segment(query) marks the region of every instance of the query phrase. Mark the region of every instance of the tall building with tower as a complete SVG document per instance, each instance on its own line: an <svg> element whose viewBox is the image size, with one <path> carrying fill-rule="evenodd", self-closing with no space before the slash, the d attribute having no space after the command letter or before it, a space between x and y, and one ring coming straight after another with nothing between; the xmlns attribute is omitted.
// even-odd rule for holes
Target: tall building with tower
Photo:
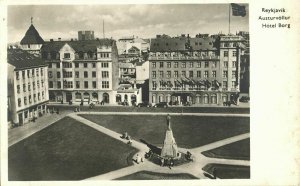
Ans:
<svg viewBox="0 0 300 186"><path fill-rule="evenodd" d="M94 40L95 39L94 36L94 31L78 31L78 40L82 41L83 40Z"/></svg>

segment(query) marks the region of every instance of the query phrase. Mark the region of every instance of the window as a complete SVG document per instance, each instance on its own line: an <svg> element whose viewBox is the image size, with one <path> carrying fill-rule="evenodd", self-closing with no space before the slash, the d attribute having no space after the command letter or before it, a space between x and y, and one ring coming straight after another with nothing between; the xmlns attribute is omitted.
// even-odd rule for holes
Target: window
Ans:
<svg viewBox="0 0 300 186"><path fill-rule="evenodd" d="M223 71L223 78L227 78L228 76L228 71Z"/></svg>
<svg viewBox="0 0 300 186"><path fill-rule="evenodd" d="M49 88L53 88L53 82L51 81L49 81Z"/></svg>
<svg viewBox="0 0 300 186"><path fill-rule="evenodd" d="M167 78L170 78L171 76L171 71L167 71Z"/></svg>
<svg viewBox="0 0 300 186"><path fill-rule="evenodd" d="M236 61L232 61L232 67L235 68L236 68Z"/></svg>
<svg viewBox="0 0 300 186"><path fill-rule="evenodd" d="M178 68L178 62L175 62L174 64L174 68Z"/></svg>
<svg viewBox="0 0 300 186"><path fill-rule="evenodd" d="M42 100L44 100L44 91L42 91Z"/></svg>
<svg viewBox="0 0 300 186"><path fill-rule="evenodd" d="M156 62L152 62L152 68L156 68Z"/></svg>
<svg viewBox="0 0 300 186"><path fill-rule="evenodd" d="M212 77L215 78L216 78L216 71L212 71Z"/></svg>
<svg viewBox="0 0 300 186"><path fill-rule="evenodd" d="M19 72L16 72L16 79L19 80Z"/></svg>
<svg viewBox="0 0 300 186"><path fill-rule="evenodd" d="M36 76L39 76L39 68L37 68L36 71Z"/></svg>
<svg viewBox="0 0 300 186"><path fill-rule="evenodd" d="M108 68L109 66L109 64L107 63L101 63L101 67L104 68Z"/></svg>
<svg viewBox="0 0 300 186"><path fill-rule="evenodd" d="M40 88L40 85L38 80L37 83L37 88Z"/></svg>
<svg viewBox="0 0 300 186"><path fill-rule="evenodd" d="M36 94L33 95L34 101L35 103L36 101Z"/></svg>
<svg viewBox="0 0 300 186"><path fill-rule="evenodd" d="M153 89L156 89L157 88L157 84L156 81L153 81L152 84Z"/></svg>
<svg viewBox="0 0 300 186"><path fill-rule="evenodd" d="M192 78L193 78L193 71L189 71L189 77Z"/></svg>
<svg viewBox="0 0 300 186"><path fill-rule="evenodd" d="M184 62L182 62L181 66L182 68L186 68L186 63Z"/></svg>
<svg viewBox="0 0 300 186"><path fill-rule="evenodd" d="M223 66L226 68L228 68L228 61L224 61Z"/></svg>
<svg viewBox="0 0 300 186"><path fill-rule="evenodd" d="M102 88L109 88L109 81L102 81Z"/></svg>
<svg viewBox="0 0 300 186"><path fill-rule="evenodd" d="M208 78L209 76L208 71L205 71L204 74L204 78Z"/></svg>
<svg viewBox="0 0 300 186"><path fill-rule="evenodd" d="M24 105L27 105L27 97L24 97Z"/></svg>
<svg viewBox="0 0 300 186"><path fill-rule="evenodd" d="M23 84L23 92L26 92L26 84Z"/></svg>
<svg viewBox="0 0 300 186"><path fill-rule="evenodd" d="M79 63L75 63L75 68L79 68Z"/></svg>
<svg viewBox="0 0 300 186"><path fill-rule="evenodd" d="M18 107L21 107L21 98L18 98Z"/></svg>
<svg viewBox="0 0 300 186"><path fill-rule="evenodd" d="M232 71L232 77L233 79L236 78L236 71Z"/></svg>
<svg viewBox="0 0 300 186"><path fill-rule="evenodd" d="M208 68L209 66L209 62L205 62L205 68Z"/></svg>
<svg viewBox="0 0 300 186"><path fill-rule="evenodd" d="M79 71L75 71L75 78L79 78Z"/></svg>
<svg viewBox="0 0 300 186"><path fill-rule="evenodd" d="M33 103L32 102L32 98L30 94L29 97L28 101L29 99L29 104Z"/></svg>
<svg viewBox="0 0 300 186"><path fill-rule="evenodd" d="M79 89L80 87L80 82L78 81L76 81L76 88Z"/></svg>
<svg viewBox="0 0 300 186"><path fill-rule="evenodd" d="M102 78L108 78L109 76L109 72L107 71L102 71Z"/></svg>
<svg viewBox="0 0 300 186"><path fill-rule="evenodd" d="M41 68L41 76L43 76L44 70L43 72L43 68ZM29 73L29 72L28 71L28 73Z"/></svg>
<svg viewBox="0 0 300 186"><path fill-rule="evenodd" d="M61 87L61 81L57 81L57 88L60 89Z"/></svg>
<svg viewBox="0 0 300 186"><path fill-rule="evenodd" d="M61 73L59 72L57 72L57 78L61 78Z"/></svg>
<svg viewBox="0 0 300 186"><path fill-rule="evenodd" d="M217 62L213 61L212 64L212 68L216 68L217 66Z"/></svg>
<svg viewBox="0 0 300 186"><path fill-rule="evenodd" d="M189 67L192 68L193 68L193 62L189 62Z"/></svg>
<svg viewBox="0 0 300 186"><path fill-rule="evenodd" d="M88 71L84 71L84 78L88 78Z"/></svg>
<svg viewBox="0 0 300 186"><path fill-rule="evenodd" d="M31 83L29 81L28 86L28 91L32 90L31 89Z"/></svg>
<svg viewBox="0 0 300 186"><path fill-rule="evenodd" d="M171 62L167 62L167 68L171 68Z"/></svg>
<svg viewBox="0 0 300 186"><path fill-rule="evenodd" d="M25 71L22 71L22 78L25 79Z"/></svg>
<svg viewBox="0 0 300 186"><path fill-rule="evenodd" d="M30 44L28 44L27 47L30 48Z"/></svg>
<svg viewBox="0 0 300 186"><path fill-rule="evenodd" d="M72 71L63 71L63 77L66 78L72 78Z"/></svg>
<svg viewBox="0 0 300 186"><path fill-rule="evenodd" d="M30 70L27 70L27 78L31 77L30 76Z"/></svg>
<svg viewBox="0 0 300 186"><path fill-rule="evenodd" d="M56 63L56 67L59 68L60 68L60 63Z"/></svg>
<svg viewBox="0 0 300 186"><path fill-rule="evenodd" d="M237 47L237 43L233 43L233 47Z"/></svg>
<svg viewBox="0 0 300 186"><path fill-rule="evenodd" d="M64 88L73 88L73 81L64 81L63 86L64 84Z"/></svg>
<svg viewBox="0 0 300 186"><path fill-rule="evenodd" d="M197 71L197 77L200 78L201 78L201 71Z"/></svg>
<svg viewBox="0 0 300 186"><path fill-rule="evenodd" d="M53 71L49 71L48 74L49 78L52 78L53 77L52 72Z"/></svg>
<svg viewBox="0 0 300 186"><path fill-rule="evenodd" d="M174 71L174 77L177 78L178 78L178 71Z"/></svg>
<svg viewBox="0 0 300 186"><path fill-rule="evenodd" d="M84 81L84 88L88 88L88 81Z"/></svg>
<svg viewBox="0 0 300 186"><path fill-rule="evenodd" d="M229 43L224 43L224 47L229 47Z"/></svg>
<svg viewBox="0 0 300 186"><path fill-rule="evenodd" d="M186 77L186 71L182 71L181 75L182 77Z"/></svg>
<svg viewBox="0 0 300 186"><path fill-rule="evenodd" d="M63 62L62 65L63 63L63 68L72 68L72 63L68 62Z"/></svg>
<svg viewBox="0 0 300 186"><path fill-rule="evenodd" d="M96 68L96 63L92 63L92 68Z"/></svg>
<svg viewBox="0 0 300 186"><path fill-rule="evenodd" d="M20 85L17 85L17 93L20 93Z"/></svg>
<svg viewBox="0 0 300 186"><path fill-rule="evenodd" d="M48 68L52 68L52 63L49 63L48 66Z"/></svg>
<svg viewBox="0 0 300 186"><path fill-rule="evenodd" d="M236 86L236 81L232 81L232 88L235 88Z"/></svg>
<svg viewBox="0 0 300 186"><path fill-rule="evenodd" d="M38 101L40 101L40 93L38 93Z"/></svg>
<svg viewBox="0 0 300 186"><path fill-rule="evenodd" d="M159 71L159 77L162 78L163 78L164 74L163 71Z"/></svg>
<svg viewBox="0 0 300 186"><path fill-rule="evenodd" d="M96 71L92 71L92 76L93 78L96 77Z"/></svg>
<svg viewBox="0 0 300 186"><path fill-rule="evenodd" d="M70 53L64 53L64 59L70 59Z"/></svg>
<svg viewBox="0 0 300 186"><path fill-rule="evenodd" d="M93 89L96 89L96 81L93 81L92 83Z"/></svg>
<svg viewBox="0 0 300 186"><path fill-rule="evenodd" d="M201 62L197 62L197 68L201 68Z"/></svg>
<svg viewBox="0 0 300 186"><path fill-rule="evenodd" d="M44 87L44 81L42 79L41 82L42 87Z"/></svg>
<svg viewBox="0 0 300 186"><path fill-rule="evenodd" d="M34 91L36 87L35 86L35 82L33 82L33 89Z"/></svg>
<svg viewBox="0 0 300 186"><path fill-rule="evenodd" d="M236 56L236 51L233 51L232 56L236 57L234 56Z"/></svg>
<svg viewBox="0 0 300 186"><path fill-rule="evenodd" d="M228 51L224 51L224 57L228 57Z"/></svg>
<svg viewBox="0 0 300 186"><path fill-rule="evenodd" d="M84 68L87 68L88 66L88 64L86 63L84 63Z"/></svg>
<svg viewBox="0 0 300 186"><path fill-rule="evenodd" d="M156 78L156 71L152 71L152 78Z"/></svg>
<svg viewBox="0 0 300 186"><path fill-rule="evenodd" d="M160 64L160 68L163 68L164 65L163 62L158 63Z"/></svg>

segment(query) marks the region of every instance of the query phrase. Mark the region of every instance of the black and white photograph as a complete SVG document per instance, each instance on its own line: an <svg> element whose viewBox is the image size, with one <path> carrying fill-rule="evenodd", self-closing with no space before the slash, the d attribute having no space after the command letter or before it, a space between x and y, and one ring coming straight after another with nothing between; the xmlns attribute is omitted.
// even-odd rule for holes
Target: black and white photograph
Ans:
<svg viewBox="0 0 300 186"><path fill-rule="evenodd" d="M146 180L251 179L250 118L250 55L249 4L243 3L213 4L159 4L31 5L7 5L7 137L8 141L7 166L8 181L49 181Z"/></svg>

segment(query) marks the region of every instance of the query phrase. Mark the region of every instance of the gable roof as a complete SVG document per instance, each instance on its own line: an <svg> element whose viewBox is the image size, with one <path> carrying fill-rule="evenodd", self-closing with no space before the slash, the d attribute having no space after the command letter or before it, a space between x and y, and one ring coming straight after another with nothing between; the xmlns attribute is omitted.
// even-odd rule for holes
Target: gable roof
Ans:
<svg viewBox="0 0 300 186"><path fill-rule="evenodd" d="M28 30L26 31L25 35L21 41L20 44L43 44L44 42L44 41L41 36L40 36L38 32L32 24L31 24Z"/></svg>
<svg viewBox="0 0 300 186"><path fill-rule="evenodd" d="M47 66L47 65L44 60L43 60L39 57L34 56L34 55L29 53L26 51L19 49L8 49L7 52L7 60L9 64L13 65L16 69L17 70L23 69L34 68L38 67Z"/></svg>
<svg viewBox="0 0 300 186"><path fill-rule="evenodd" d="M59 52L60 49L66 44L67 44L77 52L87 52L91 51L92 52L97 50L97 47L102 46L113 46L115 42L115 40L109 39L98 39L96 40L89 40L71 41L53 41L45 42L42 47L41 50L43 52Z"/></svg>

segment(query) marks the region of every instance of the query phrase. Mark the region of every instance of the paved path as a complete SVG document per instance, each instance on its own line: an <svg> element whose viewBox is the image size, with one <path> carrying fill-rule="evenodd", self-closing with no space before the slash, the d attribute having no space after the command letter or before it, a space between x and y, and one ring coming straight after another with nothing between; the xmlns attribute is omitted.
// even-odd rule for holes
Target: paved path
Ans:
<svg viewBox="0 0 300 186"><path fill-rule="evenodd" d="M177 115L194 116L215 116L232 117L250 117L250 114L237 114L219 113L178 113L158 112L160 113L156 112L81 112L78 114L86 114L103 115L166 115L168 114L172 116Z"/></svg>
<svg viewBox="0 0 300 186"><path fill-rule="evenodd" d="M249 138L251 134L247 133L222 140L200 147L191 149L179 148L180 152L186 152L188 149L193 155L194 161L179 166L173 167L170 169L167 167L161 167L145 159L143 163L138 164L117 170L113 171L97 176L86 179L89 180L111 180L126 176L138 172L145 170L160 173L167 173L171 174L180 173L186 173L191 174L201 179L208 179L204 176L204 172L202 169L204 166L210 163L226 164L235 165L240 165L249 166L251 162L244 160L235 160L215 158L210 158L205 156L201 154L201 152L209 150L225 145L238 141ZM86 119L81 117L74 113L69 115L71 117L93 128L114 138L125 143L128 141L120 138L121 134L117 133L99 125ZM146 145L137 141L133 140L132 146L139 149L139 155L142 155L149 150ZM93 114L95 113L89 112L82 112L79 114ZM108 114L106 113L96 113L99 114ZM123 113L116 113L119 114L125 114Z"/></svg>

